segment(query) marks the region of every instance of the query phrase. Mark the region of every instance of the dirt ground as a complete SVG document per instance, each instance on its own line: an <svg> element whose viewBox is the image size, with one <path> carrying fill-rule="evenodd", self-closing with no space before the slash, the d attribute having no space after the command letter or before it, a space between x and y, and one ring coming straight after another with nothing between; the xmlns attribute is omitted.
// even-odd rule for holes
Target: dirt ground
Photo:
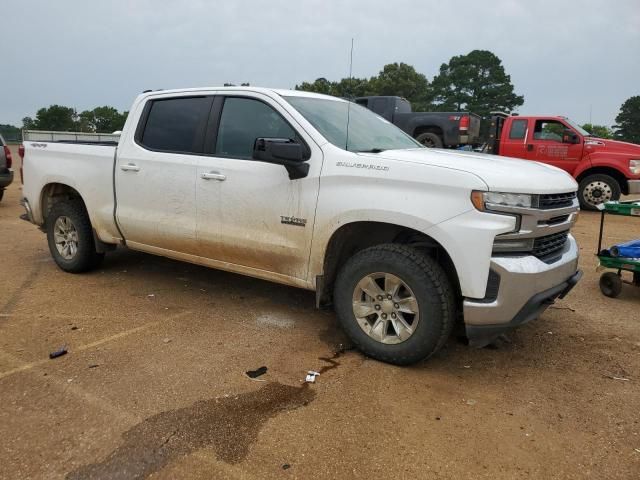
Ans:
<svg viewBox="0 0 640 480"><path fill-rule="evenodd" d="M510 334L511 343L479 350L469 348L453 338L436 358L411 367L398 368L371 360L352 350L335 355L345 341L331 312L315 311L313 293L125 250L111 253L98 271L82 275L63 274L51 260L43 233L21 219L19 180L11 186L0 205L0 478L211 479L361 478L366 479L558 478L631 479L640 477L640 289L627 287L619 299L608 299L599 292L594 253L598 222L598 214L582 213L575 232L582 249L581 265L586 276L568 297L546 312L542 318ZM640 237L640 219L610 218L610 242ZM309 369L322 371L314 385L300 383ZM269 371L254 381L243 372L265 365ZM65 344L70 353L51 361L47 355Z"/></svg>

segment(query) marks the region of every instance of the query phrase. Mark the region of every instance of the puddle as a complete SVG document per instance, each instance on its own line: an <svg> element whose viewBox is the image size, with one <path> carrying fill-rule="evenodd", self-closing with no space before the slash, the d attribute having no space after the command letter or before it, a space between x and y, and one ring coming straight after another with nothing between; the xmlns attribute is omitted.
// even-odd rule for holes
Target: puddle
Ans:
<svg viewBox="0 0 640 480"><path fill-rule="evenodd" d="M239 463L246 457L260 430L268 419L284 411L296 409L306 405L315 398L315 392L306 384L299 387L273 383L269 383L256 391L222 398L200 401L186 408L162 412L143 421L123 434L123 443L102 461L81 467L69 473L66 479L140 479L160 470L173 460L203 448L213 448L218 459L231 464ZM332 364L321 371L338 367L336 361L329 359Z"/></svg>
<svg viewBox="0 0 640 480"><path fill-rule="evenodd" d="M334 315L327 315L326 324L326 329L321 331L318 338L329 347L334 352L342 352L356 348L338 324L337 320Z"/></svg>

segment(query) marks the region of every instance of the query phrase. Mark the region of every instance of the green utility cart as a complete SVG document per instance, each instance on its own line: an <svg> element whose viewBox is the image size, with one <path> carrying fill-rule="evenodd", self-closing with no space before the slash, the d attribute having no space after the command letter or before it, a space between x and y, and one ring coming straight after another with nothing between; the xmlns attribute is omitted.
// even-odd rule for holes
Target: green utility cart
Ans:
<svg viewBox="0 0 640 480"><path fill-rule="evenodd" d="M615 298L621 293L623 283L640 287L640 259L634 259L611 256L608 250L602 250L602 244L605 215L615 215L637 217L640 219L640 200L632 200L634 201L607 202L598 206L601 211L601 216L597 255L601 266L609 269L616 270L616 272L606 272L601 275L600 282L600 289L605 296ZM622 271L631 272L633 276L631 281L624 280L622 276Z"/></svg>

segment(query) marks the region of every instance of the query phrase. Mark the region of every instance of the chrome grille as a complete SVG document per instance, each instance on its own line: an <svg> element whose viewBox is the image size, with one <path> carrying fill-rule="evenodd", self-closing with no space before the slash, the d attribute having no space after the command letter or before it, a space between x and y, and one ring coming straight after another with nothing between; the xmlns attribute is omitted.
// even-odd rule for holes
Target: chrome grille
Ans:
<svg viewBox="0 0 640 480"><path fill-rule="evenodd" d="M558 251L563 248L567 240L569 233L568 229L567 231L560 232L553 234L536 238L534 241L532 252L538 258L546 257Z"/></svg>
<svg viewBox="0 0 640 480"><path fill-rule="evenodd" d="M576 192L568 192L570 193L550 194L543 194L539 196L539 201L538 208L545 210L550 209L554 209L558 208L569 207L573 205L573 202L576 197Z"/></svg>

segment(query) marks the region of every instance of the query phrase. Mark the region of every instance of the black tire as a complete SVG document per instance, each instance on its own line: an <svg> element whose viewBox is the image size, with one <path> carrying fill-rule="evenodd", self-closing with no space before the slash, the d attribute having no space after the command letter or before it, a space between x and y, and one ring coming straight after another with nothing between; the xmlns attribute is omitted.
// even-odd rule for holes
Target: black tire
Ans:
<svg viewBox="0 0 640 480"><path fill-rule="evenodd" d="M441 137L434 133L429 132L423 133L417 136L416 140L425 146L431 148L443 148L443 142Z"/></svg>
<svg viewBox="0 0 640 480"><path fill-rule="evenodd" d="M434 260L411 247L395 244L384 244L363 250L351 257L341 269L338 274L334 289L334 304L338 319L343 329L358 348L366 355L385 362L398 365L407 365L430 357L444 345L452 330L455 322L454 295L446 273ZM391 274L402 280L411 290L418 304L418 322L412 334L402 342L393 344L383 343L369 336L359 325L353 310L353 299L359 282L368 275L379 272Z"/></svg>
<svg viewBox="0 0 640 480"><path fill-rule="evenodd" d="M585 210L597 210L596 205L603 202L597 200L600 198L614 201L619 199L621 195L621 187L616 179L606 174L593 174L586 177L580 181L578 194L580 207Z"/></svg>
<svg viewBox="0 0 640 480"><path fill-rule="evenodd" d="M96 251L91 224L87 213L82 203L78 201L69 200L55 203L48 214L46 222L47 239L50 251L53 258L56 263L62 270L72 273L79 273L88 271L97 267L102 261L104 257L104 253L99 253ZM61 217L67 217L77 232L77 250L71 258L67 259L59 252L55 242L54 232L56 221Z"/></svg>
<svg viewBox="0 0 640 480"><path fill-rule="evenodd" d="M0 188L0 201L2 201L4 194L4 190L5 190L4 188Z"/></svg>
<svg viewBox="0 0 640 480"><path fill-rule="evenodd" d="M601 291L604 295L611 298L615 298L619 296L622 291L623 282L619 275L613 272L606 272L601 275L599 283Z"/></svg>

